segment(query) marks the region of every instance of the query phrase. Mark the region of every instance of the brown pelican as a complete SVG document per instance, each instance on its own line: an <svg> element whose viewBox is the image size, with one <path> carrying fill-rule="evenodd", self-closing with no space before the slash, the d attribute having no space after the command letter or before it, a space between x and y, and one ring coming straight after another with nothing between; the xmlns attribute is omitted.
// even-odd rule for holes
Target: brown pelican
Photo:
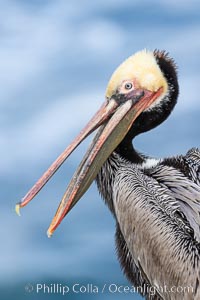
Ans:
<svg viewBox="0 0 200 300"><path fill-rule="evenodd" d="M178 83L175 63L165 51L152 51L143 50L130 57L119 66L113 74L109 82L106 92L106 101L91 120L75 139L58 158L20 202L16 206L16 211L27 204L39 191L74 149L93 131L100 127L89 148L73 177L66 191L50 226L48 230L48 236L51 236L54 231L69 211L86 191L95 178L99 190L101 194L116 220L116 243L119 260L123 270L130 282L148 299L200 299L200 214L200 151L194 148L189 150L185 156L181 155L162 159L156 159L145 156L135 150L132 141L136 135L149 130L157 126L167 118L175 106L178 95ZM150 293L150 288L155 288L155 294Z"/></svg>

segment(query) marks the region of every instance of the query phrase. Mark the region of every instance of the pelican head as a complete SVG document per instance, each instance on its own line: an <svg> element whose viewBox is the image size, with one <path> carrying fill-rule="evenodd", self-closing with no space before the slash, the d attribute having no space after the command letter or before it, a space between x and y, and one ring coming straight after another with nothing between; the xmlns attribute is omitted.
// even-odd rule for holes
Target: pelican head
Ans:
<svg viewBox="0 0 200 300"><path fill-rule="evenodd" d="M74 175L61 201L56 213L48 230L47 235L51 236L65 216L83 195L96 177L101 167L110 155L118 146L133 128L139 128L135 131L140 132L153 128L167 117L175 104L178 93L178 86L175 67L174 63L165 52L158 51L150 52L152 51L143 50L131 56L122 63L116 70L111 77L106 90L106 100L94 116L75 139L64 151L30 190L22 200L16 206L16 211L30 202L60 166L73 151L90 133L99 128L89 148ZM164 111L160 108L165 106Z"/></svg>

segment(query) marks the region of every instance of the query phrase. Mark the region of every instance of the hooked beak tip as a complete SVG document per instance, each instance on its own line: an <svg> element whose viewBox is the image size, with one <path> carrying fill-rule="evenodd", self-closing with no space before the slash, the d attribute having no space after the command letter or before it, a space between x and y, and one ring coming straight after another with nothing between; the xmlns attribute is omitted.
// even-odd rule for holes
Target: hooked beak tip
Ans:
<svg viewBox="0 0 200 300"><path fill-rule="evenodd" d="M15 209L16 214L19 216L21 216L20 211L20 204L18 204L20 203L16 204Z"/></svg>
<svg viewBox="0 0 200 300"><path fill-rule="evenodd" d="M52 237L54 230L52 230L51 226L50 226L47 231L47 237L50 238Z"/></svg>

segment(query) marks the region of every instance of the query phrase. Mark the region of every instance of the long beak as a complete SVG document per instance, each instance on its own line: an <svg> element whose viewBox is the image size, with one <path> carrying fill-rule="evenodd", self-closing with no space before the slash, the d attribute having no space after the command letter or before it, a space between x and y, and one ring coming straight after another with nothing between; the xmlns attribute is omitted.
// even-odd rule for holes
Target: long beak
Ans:
<svg viewBox="0 0 200 300"><path fill-rule="evenodd" d="M137 117L155 101L162 94L162 87L158 91L154 92L139 89L134 91L134 93L129 100L127 100L123 103L119 103L115 100L111 98L107 103L106 101L77 137L64 151L23 198L16 206L16 210L19 214L19 208L24 206L31 201L66 159L83 140L92 132L99 127L100 127L90 146L72 179L63 197L47 232L48 236L50 237L66 215L88 189L92 182L96 177L101 167L110 155L124 138Z"/></svg>

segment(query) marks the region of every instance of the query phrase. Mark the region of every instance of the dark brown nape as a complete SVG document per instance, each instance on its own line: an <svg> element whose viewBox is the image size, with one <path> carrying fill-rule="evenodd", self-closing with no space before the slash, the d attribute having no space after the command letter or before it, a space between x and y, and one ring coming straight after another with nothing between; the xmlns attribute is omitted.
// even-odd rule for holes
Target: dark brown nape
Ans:
<svg viewBox="0 0 200 300"><path fill-rule="evenodd" d="M177 76L177 70L178 68L176 63L173 58L170 57L169 52L165 51L166 50L161 50L155 49L153 52L154 55L158 63L161 68L162 70L162 68L159 63L160 62L166 63L166 66L164 66L164 69L167 69L169 67L170 70L170 67L173 69L168 71L170 72L168 73L172 73L174 70Z"/></svg>
<svg viewBox="0 0 200 300"><path fill-rule="evenodd" d="M169 53L164 50L162 51L158 50L154 50L154 52L153 52L157 62L167 81L170 89L171 97L172 98L177 99L179 91L179 88L177 76L177 66L174 60L174 59L169 56Z"/></svg>

